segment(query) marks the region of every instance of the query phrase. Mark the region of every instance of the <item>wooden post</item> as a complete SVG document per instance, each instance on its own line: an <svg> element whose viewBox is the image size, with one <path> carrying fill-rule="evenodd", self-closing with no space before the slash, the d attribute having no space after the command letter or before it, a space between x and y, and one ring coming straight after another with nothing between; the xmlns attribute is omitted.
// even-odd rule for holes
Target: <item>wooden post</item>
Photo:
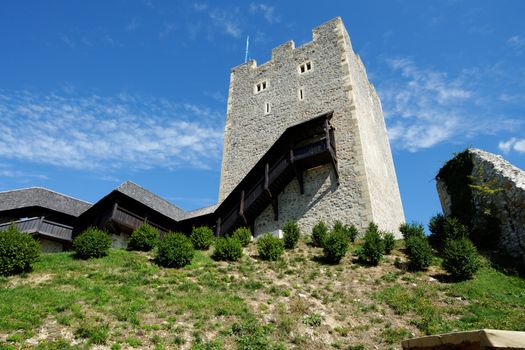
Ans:
<svg viewBox="0 0 525 350"><path fill-rule="evenodd" d="M40 218L40 219L37 225L36 232L36 233L40 233L40 229L41 230L44 219L44 216L43 216L41 217Z"/></svg>
<svg viewBox="0 0 525 350"><path fill-rule="evenodd" d="M277 221L279 217L278 212L278 200L277 198L273 198L272 201L272 206L274 213L274 220Z"/></svg>
<svg viewBox="0 0 525 350"><path fill-rule="evenodd" d="M244 222L245 225L247 225L247 220L244 214L245 200L245 191L243 190L242 189L241 194L240 205L239 214L242 218Z"/></svg>
<svg viewBox="0 0 525 350"><path fill-rule="evenodd" d="M221 226L221 218L220 216L217 220L216 227L216 236L218 237L220 236Z"/></svg>
<svg viewBox="0 0 525 350"><path fill-rule="evenodd" d="M272 197L272 195L270 190L269 187L269 164L268 161L265 165L265 178L264 187L266 194L267 192L268 197L271 201Z"/></svg>

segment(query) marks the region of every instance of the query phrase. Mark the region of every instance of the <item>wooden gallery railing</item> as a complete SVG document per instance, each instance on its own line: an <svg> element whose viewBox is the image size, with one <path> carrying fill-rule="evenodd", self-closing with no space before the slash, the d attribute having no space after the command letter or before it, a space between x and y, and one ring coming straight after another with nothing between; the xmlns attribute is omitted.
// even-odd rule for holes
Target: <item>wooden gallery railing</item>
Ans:
<svg viewBox="0 0 525 350"><path fill-rule="evenodd" d="M0 224L0 231L7 230L11 225L15 225L19 231L37 235L57 240L70 242L72 238L73 227L48 220L43 217L32 217L34 218L21 219L13 222Z"/></svg>
<svg viewBox="0 0 525 350"><path fill-rule="evenodd" d="M238 187L233 190L229 196L239 196L237 201L226 199L216 212L217 216L216 235L220 236L239 226L251 226L256 218L268 205L272 206L275 220L278 220L278 195L293 179L297 178L301 194L304 194L303 171L325 164L331 164L335 173L335 178L339 181L339 174L337 164L334 130L329 123L330 114L324 119L318 121L323 123L318 132L298 133L307 138L293 139L293 132L288 141L289 146L280 150L281 156L271 163L267 161L259 170L258 176L248 175L255 179L250 183L240 183Z"/></svg>
<svg viewBox="0 0 525 350"><path fill-rule="evenodd" d="M166 234L169 230L159 225L148 220L148 218L140 216L122 207L118 203L114 203L112 207L104 213L101 217L101 226L105 226L113 223L119 226L123 227L127 230L132 231L137 228L144 223L146 223L158 229L161 235Z"/></svg>

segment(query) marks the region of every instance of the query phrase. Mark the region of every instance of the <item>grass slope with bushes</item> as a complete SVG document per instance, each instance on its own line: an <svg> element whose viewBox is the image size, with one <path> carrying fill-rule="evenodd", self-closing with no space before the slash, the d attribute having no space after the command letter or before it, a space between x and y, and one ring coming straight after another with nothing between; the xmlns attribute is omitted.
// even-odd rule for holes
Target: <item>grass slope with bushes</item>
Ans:
<svg viewBox="0 0 525 350"><path fill-rule="evenodd" d="M495 328L525 331L525 280L500 273L484 261L471 280L451 283L436 256L426 271L413 272L404 253L403 241L396 241L391 253L382 257L376 267L360 263L356 251L362 242L349 243L348 252L337 265L325 263L323 248L315 247L304 236L293 249L286 250L279 246L280 258L275 261L261 260L255 243L248 244L239 260L231 262L212 260L214 247L203 251L196 250L190 264L179 269L159 267L155 262L156 250L145 252L110 249L107 256L87 260L75 259L73 253L42 254L39 261L34 263L32 273L0 278L0 348L81 349L93 346L110 349L146 348L162 349L348 349L399 348L401 340L409 337L460 330Z"/></svg>

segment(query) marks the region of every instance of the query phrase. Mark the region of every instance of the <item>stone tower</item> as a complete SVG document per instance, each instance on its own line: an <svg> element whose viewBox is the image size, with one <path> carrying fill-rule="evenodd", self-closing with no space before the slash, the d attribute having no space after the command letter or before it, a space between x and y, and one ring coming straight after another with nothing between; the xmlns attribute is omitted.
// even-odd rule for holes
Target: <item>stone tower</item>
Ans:
<svg viewBox="0 0 525 350"><path fill-rule="evenodd" d="M220 204L287 128L325 112L333 111L332 125L335 131L339 178L337 182L333 169L326 165L309 170L304 175L304 194L300 193L298 181L291 181L279 196L279 215L276 221L270 207L266 208L254 222L255 235L276 230L290 219L296 219L304 232L309 232L319 219L331 225L337 220L347 223L352 223L362 230L373 220L383 229L397 232L400 223L404 222L404 215L381 105L375 90L369 81L361 59L353 52L349 36L340 17L321 25L313 30L313 40L297 48L291 40L272 50L272 59L260 66L253 60L232 69L229 91L219 195Z"/></svg>

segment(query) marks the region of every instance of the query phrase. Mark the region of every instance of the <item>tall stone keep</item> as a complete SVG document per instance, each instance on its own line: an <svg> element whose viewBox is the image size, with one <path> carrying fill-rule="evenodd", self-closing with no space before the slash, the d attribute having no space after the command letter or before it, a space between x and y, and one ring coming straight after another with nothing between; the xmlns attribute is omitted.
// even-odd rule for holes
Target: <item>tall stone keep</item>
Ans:
<svg viewBox="0 0 525 350"><path fill-rule="evenodd" d="M352 50L350 39L342 20L338 17L313 29L313 40L296 48L292 40L273 49L271 60L259 66L252 60L231 70L219 195L220 204L287 128L326 112L333 111L332 125L335 129L336 146L339 175L338 182L331 166L325 165L309 170L304 176L304 194L300 193L298 181L291 181L279 196L279 215L276 221L269 205L254 222L255 235L276 230L290 219L297 220L303 231L308 233L319 219L331 225L337 220L347 223L353 223L362 230L373 220L380 228L396 232L404 217L398 185L380 101L374 88L368 80L363 62Z"/></svg>

